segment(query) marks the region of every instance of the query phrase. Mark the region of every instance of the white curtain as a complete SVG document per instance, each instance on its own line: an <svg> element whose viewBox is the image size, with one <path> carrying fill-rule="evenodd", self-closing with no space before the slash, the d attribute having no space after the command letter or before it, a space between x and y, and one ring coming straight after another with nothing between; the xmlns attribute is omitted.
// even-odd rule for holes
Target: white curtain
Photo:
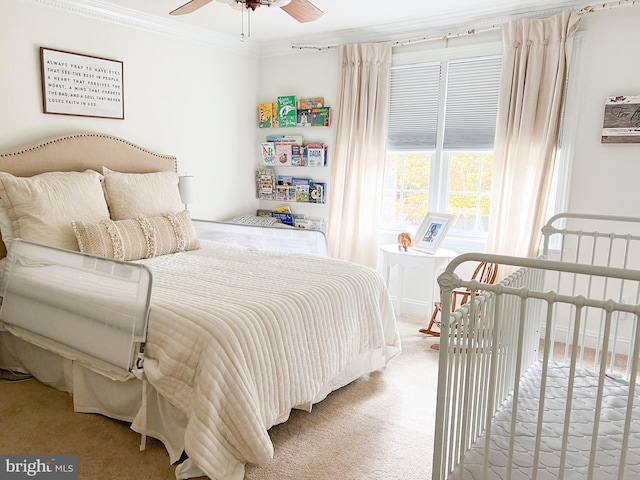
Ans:
<svg viewBox="0 0 640 480"><path fill-rule="evenodd" d="M335 142L331 156L332 172L329 194L330 212L328 230L328 239L331 253L333 257L351 261L375 267L377 262L377 235L383 182L386 142L386 134L389 112L390 83L392 48L390 43L342 45L339 54L340 67L338 85L338 98Z"/></svg>
<svg viewBox="0 0 640 480"><path fill-rule="evenodd" d="M540 237L540 230L544 223L547 203L555 161L570 52L571 38L577 29L579 18L576 13L566 11L548 18L512 21L503 27L503 53L501 91L499 101L494 163L494 188L498 186L498 194L494 196L487 252L522 256L537 256Z"/></svg>

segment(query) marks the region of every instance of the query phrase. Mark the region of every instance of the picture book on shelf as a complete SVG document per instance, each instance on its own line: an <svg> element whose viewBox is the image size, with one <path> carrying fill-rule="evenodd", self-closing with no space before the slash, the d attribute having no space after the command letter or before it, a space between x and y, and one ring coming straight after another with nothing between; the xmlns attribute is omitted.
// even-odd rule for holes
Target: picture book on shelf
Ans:
<svg viewBox="0 0 640 480"><path fill-rule="evenodd" d="M326 145L317 143L307 144L306 146L308 161L308 166L316 166L314 167L323 166L326 164Z"/></svg>
<svg viewBox="0 0 640 480"><path fill-rule="evenodd" d="M310 188L310 184L296 184L295 189L295 196L296 202L309 202L310 200L309 194Z"/></svg>
<svg viewBox="0 0 640 480"><path fill-rule="evenodd" d="M277 178L277 182L278 184L291 185L293 184L293 178L292 176L282 175L278 175Z"/></svg>
<svg viewBox="0 0 640 480"><path fill-rule="evenodd" d="M307 166L307 160L304 154L307 148L303 145L292 145L291 162L292 166Z"/></svg>
<svg viewBox="0 0 640 480"><path fill-rule="evenodd" d="M311 183L311 179L308 178L292 177L292 181L291 184L294 185L308 185Z"/></svg>
<svg viewBox="0 0 640 480"><path fill-rule="evenodd" d="M314 203L324 203L324 184L316 182L309 186L309 202Z"/></svg>
<svg viewBox="0 0 640 480"><path fill-rule="evenodd" d="M297 109L297 127L307 127L311 126L312 109L308 108L302 109Z"/></svg>
<svg viewBox="0 0 640 480"><path fill-rule="evenodd" d="M290 144L303 145L303 135L268 135L266 138L267 142Z"/></svg>
<svg viewBox="0 0 640 480"><path fill-rule="evenodd" d="M292 200L289 195L289 185L276 185L276 200L281 201L290 201Z"/></svg>
<svg viewBox="0 0 640 480"><path fill-rule="evenodd" d="M291 166L292 164L291 160L292 150L292 144L281 144L277 143L275 146L275 154L276 162L275 160L276 165L281 166Z"/></svg>
<svg viewBox="0 0 640 480"><path fill-rule="evenodd" d="M303 97L298 100L298 109L308 109L322 107L324 106L324 97Z"/></svg>
<svg viewBox="0 0 640 480"><path fill-rule="evenodd" d="M275 146L273 142L262 142L261 145L261 157L264 164L273 165L275 164Z"/></svg>
<svg viewBox="0 0 640 480"><path fill-rule="evenodd" d="M279 115L277 102L272 102L272 112L271 127L274 128L279 127Z"/></svg>
<svg viewBox="0 0 640 480"><path fill-rule="evenodd" d="M274 169L270 168L265 168L256 171L256 182L258 198L265 200L275 200L275 188L276 186Z"/></svg>
<svg viewBox="0 0 640 480"><path fill-rule="evenodd" d="M279 121L279 127L295 127L297 122L296 96L278 96L277 98Z"/></svg>
<svg viewBox="0 0 640 480"><path fill-rule="evenodd" d="M312 126L331 126L331 107L318 107L312 109L311 122Z"/></svg>
<svg viewBox="0 0 640 480"><path fill-rule="evenodd" d="M271 128L273 120L273 103L263 103L259 104L258 108L259 112L259 128Z"/></svg>

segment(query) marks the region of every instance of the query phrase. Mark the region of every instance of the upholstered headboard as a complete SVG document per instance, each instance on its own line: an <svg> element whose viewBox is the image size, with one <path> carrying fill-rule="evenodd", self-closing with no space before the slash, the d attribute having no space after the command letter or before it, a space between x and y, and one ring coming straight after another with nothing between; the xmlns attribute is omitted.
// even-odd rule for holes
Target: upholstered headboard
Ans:
<svg viewBox="0 0 640 480"><path fill-rule="evenodd" d="M106 134L84 133L76 133L59 137L51 138L13 149L0 151L0 170L16 176L25 177L53 171L84 171L89 169L102 172L103 166L118 172L133 173L147 173L163 171L177 171L177 160L174 156L158 154L123 139ZM4 244L0 240L0 259L6 255Z"/></svg>

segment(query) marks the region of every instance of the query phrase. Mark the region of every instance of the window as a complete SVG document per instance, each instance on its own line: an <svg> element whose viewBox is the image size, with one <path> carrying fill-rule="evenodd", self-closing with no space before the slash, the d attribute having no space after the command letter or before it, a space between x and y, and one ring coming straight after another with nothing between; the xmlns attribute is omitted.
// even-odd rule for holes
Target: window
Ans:
<svg viewBox="0 0 640 480"><path fill-rule="evenodd" d="M491 184L493 153L500 79L501 57L495 55L399 65L392 67L390 116L381 223L382 233L415 232L427 211L442 212L458 215L458 220L449 235L469 244L486 241L491 201Z"/></svg>

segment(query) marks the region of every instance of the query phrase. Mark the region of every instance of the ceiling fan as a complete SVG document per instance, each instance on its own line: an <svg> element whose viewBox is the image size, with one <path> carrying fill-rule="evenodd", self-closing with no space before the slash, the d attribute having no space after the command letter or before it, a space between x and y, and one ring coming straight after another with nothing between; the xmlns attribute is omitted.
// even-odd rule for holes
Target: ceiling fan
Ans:
<svg viewBox="0 0 640 480"><path fill-rule="evenodd" d="M304 23L316 20L322 16L323 12L308 0L218 0L219 2L228 4L233 8L243 10L245 9L253 11L258 7L263 6L274 6L280 8L299 22ZM181 15L191 13L214 0L192 0L170 12L170 15Z"/></svg>

